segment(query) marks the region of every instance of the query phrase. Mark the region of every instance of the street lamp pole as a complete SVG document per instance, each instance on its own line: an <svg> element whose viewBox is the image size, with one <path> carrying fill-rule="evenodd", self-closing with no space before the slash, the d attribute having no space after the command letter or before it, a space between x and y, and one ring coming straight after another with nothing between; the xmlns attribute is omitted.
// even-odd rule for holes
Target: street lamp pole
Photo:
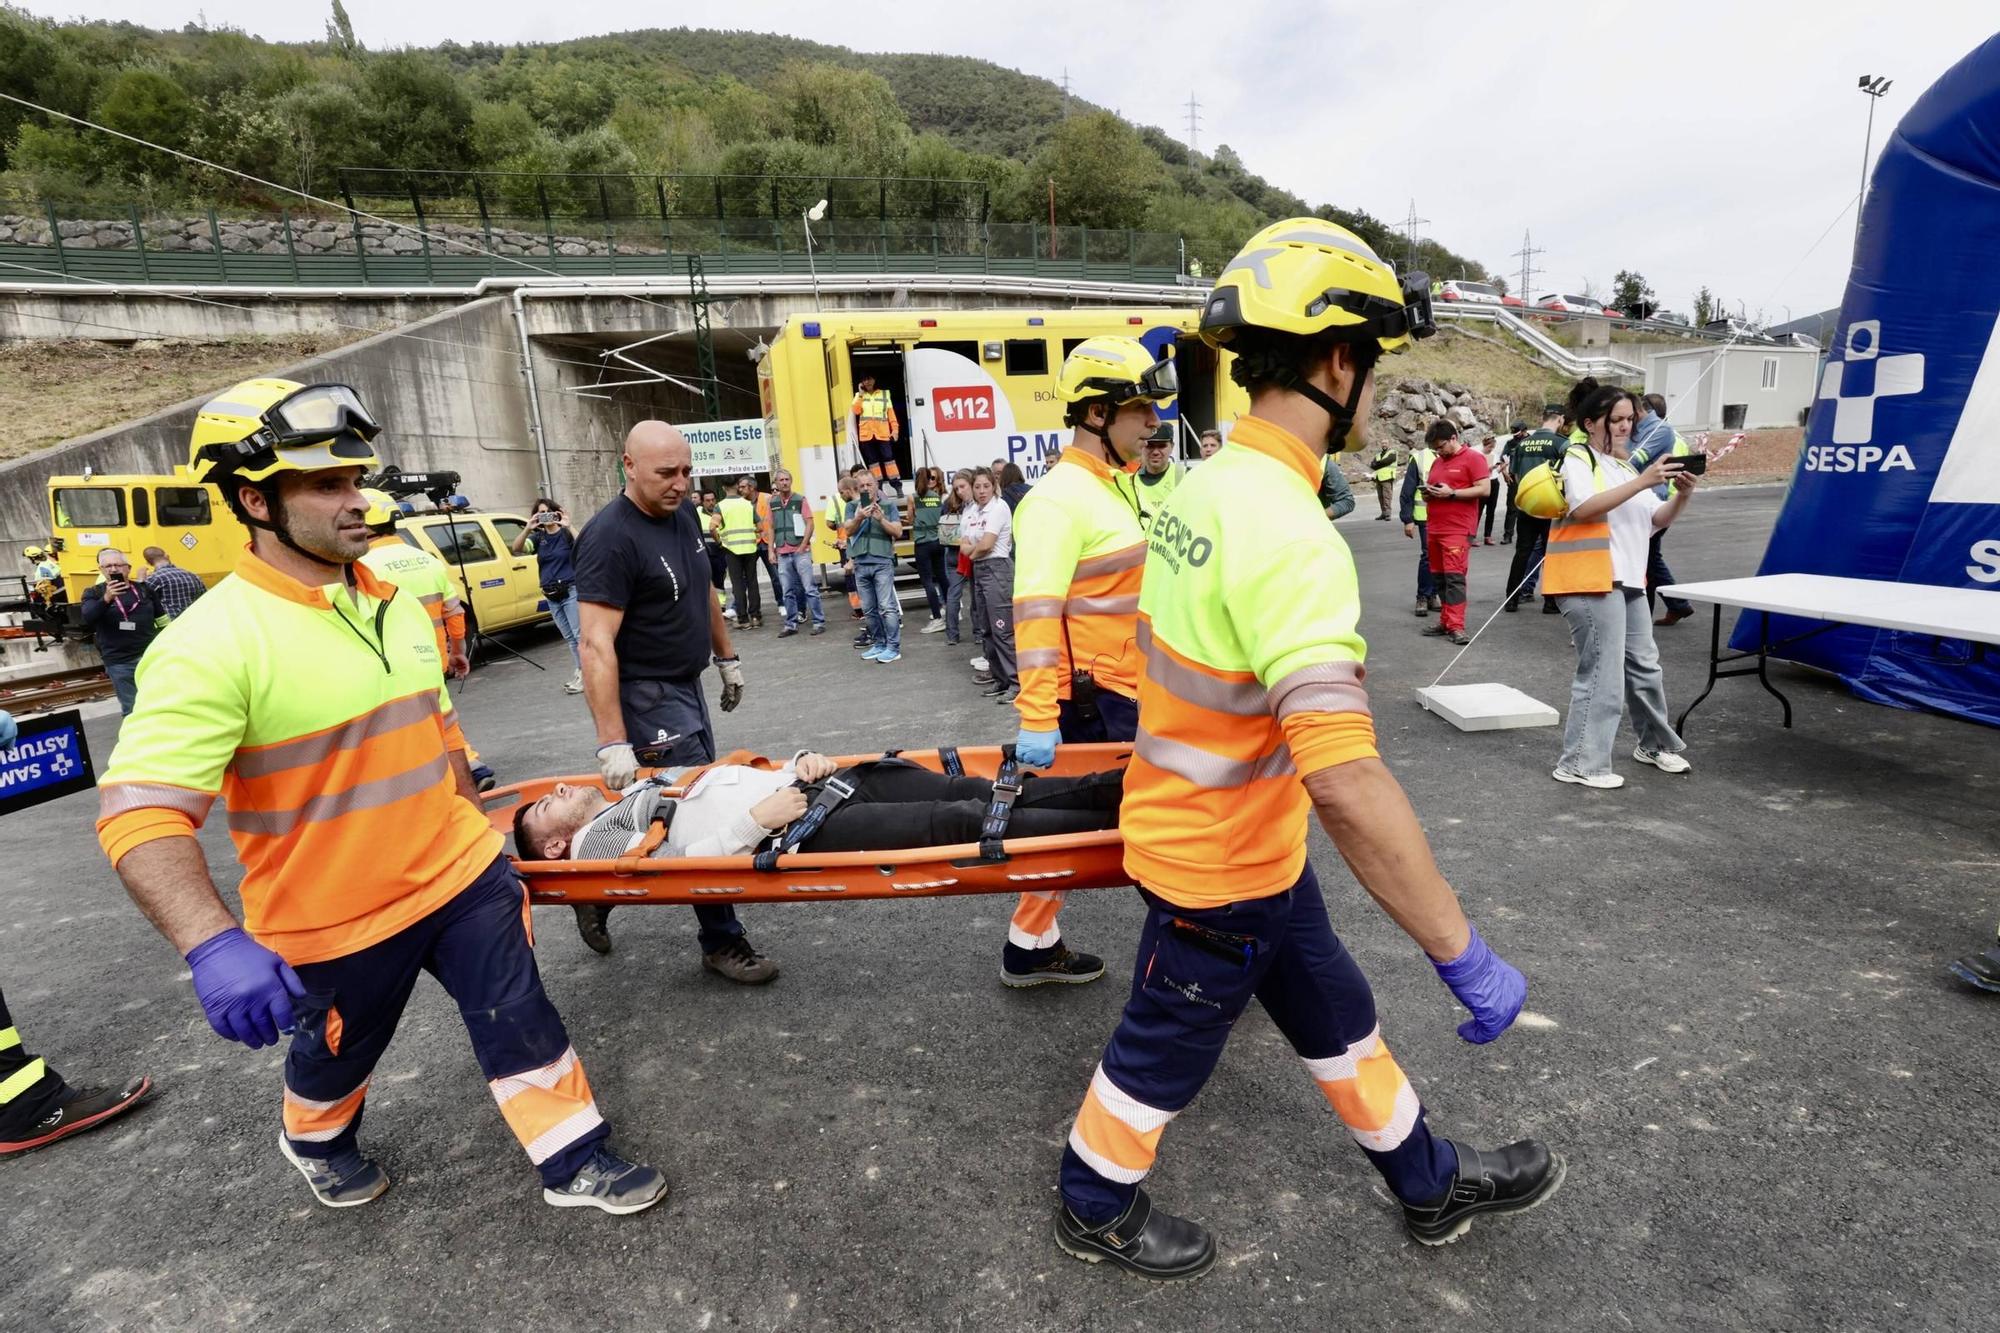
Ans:
<svg viewBox="0 0 2000 1333"><path fill-rule="evenodd" d="M829 202L823 198L810 208L802 211L802 222L804 227L809 270L814 296L816 310L821 309L821 298L817 279L813 237L811 226L812 222L824 220Z"/></svg>
<svg viewBox="0 0 2000 1333"><path fill-rule="evenodd" d="M1876 102L1887 93L1893 81L1883 77L1862 75L1858 81L1859 90L1870 98L1861 169L1861 188L1857 200L1857 225L1860 211L1859 204L1865 199L1870 155L1872 148L1872 122Z"/></svg>

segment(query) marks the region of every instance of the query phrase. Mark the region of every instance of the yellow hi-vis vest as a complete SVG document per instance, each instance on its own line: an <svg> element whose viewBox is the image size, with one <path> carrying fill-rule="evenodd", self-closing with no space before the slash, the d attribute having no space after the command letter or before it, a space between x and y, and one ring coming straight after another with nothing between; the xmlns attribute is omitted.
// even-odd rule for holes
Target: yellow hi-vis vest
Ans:
<svg viewBox="0 0 2000 1333"><path fill-rule="evenodd" d="M859 437L861 441L894 440L897 434L897 420L893 405L893 397L887 390L877 389L856 394L851 410L859 419Z"/></svg>
<svg viewBox="0 0 2000 1333"><path fill-rule="evenodd" d="M139 702L123 726L99 788L98 837L114 866L135 847L166 837L192 837L220 794L243 873L240 890L248 933L295 965L349 955L391 937L461 893L502 851L502 837L458 790L447 752L465 747L447 692L430 619L416 599L354 564L352 591L302 585L245 550L233 572L159 634L139 666Z"/></svg>
<svg viewBox="0 0 2000 1333"><path fill-rule="evenodd" d="M1428 518L1426 496L1423 487L1437 458L1436 451L1428 447L1418 447L1411 450L1409 466L1416 469L1417 485L1415 491L1412 511L1414 522L1426 524Z"/></svg>
<svg viewBox="0 0 2000 1333"><path fill-rule="evenodd" d="M1203 907L1281 893L1297 880L1304 864L1310 803L1301 776L1377 754L1363 675L1365 645L1356 628L1360 606L1352 556L1317 501L1323 463L1316 452L1279 427L1254 416L1238 420L1228 445L1180 484L1149 530L1137 633L1144 658L1137 739L1125 780L1120 826L1126 842L1125 869L1139 884L1184 907Z"/></svg>
<svg viewBox="0 0 2000 1333"><path fill-rule="evenodd" d="M1396 452L1386 448L1379 451L1371 462L1373 480L1381 482L1394 480L1396 469Z"/></svg>
<svg viewBox="0 0 2000 1333"><path fill-rule="evenodd" d="M1014 516L1015 565L1013 599L1020 691L1015 703L1024 727L1043 731L1057 726L1060 700L1070 698L1072 672L1088 672L1100 687L1136 699L1139 670L1136 623L1146 547L1138 507L1124 489L1129 477L1081 450L1069 447L1022 500Z"/></svg>
<svg viewBox="0 0 2000 1333"><path fill-rule="evenodd" d="M380 578L414 595L430 616L440 652L449 654L449 641L466 638L465 609L450 570L440 559L392 534L375 539L360 561Z"/></svg>
<svg viewBox="0 0 2000 1333"><path fill-rule="evenodd" d="M718 510L722 518L720 541L726 551L739 555L754 554L757 547L759 526L757 508L751 502L732 494L719 501Z"/></svg>

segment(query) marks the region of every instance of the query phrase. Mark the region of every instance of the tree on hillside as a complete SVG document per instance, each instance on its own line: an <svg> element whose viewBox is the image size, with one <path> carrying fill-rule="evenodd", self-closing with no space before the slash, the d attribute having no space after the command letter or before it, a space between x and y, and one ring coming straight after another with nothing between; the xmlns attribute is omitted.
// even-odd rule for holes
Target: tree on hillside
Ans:
<svg viewBox="0 0 2000 1333"><path fill-rule="evenodd" d="M362 76L361 99L369 114L369 134L373 147L372 162L338 165L373 165L418 170L461 170L476 164L471 138L472 103L446 67L434 57L420 52L395 52L369 60Z"/></svg>
<svg viewBox="0 0 2000 1333"><path fill-rule="evenodd" d="M1630 315L1639 307L1650 307L1654 305L1654 291L1639 272L1621 269L1614 278L1610 300L1611 307Z"/></svg>
<svg viewBox="0 0 2000 1333"><path fill-rule="evenodd" d="M177 82L155 69L137 68L121 72L107 87L95 107L94 118L109 129L154 143L172 143L183 137L183 130L194 107ZM121 138L100 135L96 149L107 162L115 163L127 176L135 178L164 166L159 151Z"/></svg>
<svg viewBox="0 0 2000 1333"><path fill-rule="evenodd" d="M1072 117L1057 128L1050 144L1036 160L1032 176L1035 182L1054 181L1056 221L1063 225L1118 229L1144 226L1147 203L1164 179L1164 168L1129 125L1110 113L1102 112Z"/></svg>
<svg viewBox="0 0 2000 1333"><path fill-rule="evenodd" d="M772 94L790 137L808 145L838 149L865 174L887 174L900 166L909 130L889 84L876 74L793 60L781 68L772 82Z"/></svg>
<svg viewBox="0 0 2000 1333"><path fill-rule="evenodd" d="M1717 317L1722 305L1705 284L1699 290L1694 298L1692 315L1694 326L1699 327Z"/></svg>
<svg viewBox="0 0 2000 1333"><path fill-rule="evenodd" d="M331 17L326 26L326 39L333 55L339 59L354 60L360 56L363 49L356 36L350 19L341 0L332 0Z"/></svg>

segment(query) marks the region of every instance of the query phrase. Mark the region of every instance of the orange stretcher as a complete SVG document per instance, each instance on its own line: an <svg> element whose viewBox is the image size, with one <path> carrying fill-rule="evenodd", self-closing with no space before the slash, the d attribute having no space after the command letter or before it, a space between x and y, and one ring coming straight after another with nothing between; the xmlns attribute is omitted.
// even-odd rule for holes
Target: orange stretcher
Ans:
<svg viewBox="0 0 2000 1333"><path fill-rule="evenodd" d="M1004 857L984 858L977 843L900 850L816 854L806 850L782 856L773 871L755 871L752 856L649 858L640 852L613 860L515 860L536 904L671 904L821 902L825 900L907 898L1119 887L1132 883L1122 866L1123 838L1116 830L1003 840ZM481 803L494 827L510 835L516 805L539 798L557 783L602 787L598 777L590 776L535 778L484 793ZM1133 753L1129 744L1066 744L1058 748L1053 767L1037 771L1069 776L1124 767ZM992 779L1003 761L1000 746L961 748L954 752L966 774ZM900 751L895 756L939 773L948 771L943 751ZM747 751L724 756L718 763L765 763ZM876 753L835 758L843 766L883 758Z"/></svg>

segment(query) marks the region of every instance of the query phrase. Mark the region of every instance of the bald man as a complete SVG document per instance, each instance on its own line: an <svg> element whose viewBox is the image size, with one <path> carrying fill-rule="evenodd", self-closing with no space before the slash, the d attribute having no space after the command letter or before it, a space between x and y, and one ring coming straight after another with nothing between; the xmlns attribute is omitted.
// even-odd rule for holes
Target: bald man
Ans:
<svg viewBox="0 0 2000 1333"><path fill-rule="evenodd" d="M623 492L589 521L578 538L575 555L584 693L595 724L600 775L614 793L633 783L639 762L634 749L649 751L649 762L678 767L712 762L717 752L700 676L712 661L722 675L721 708L733 711L743 695L744 679L720 606L710 593L709 566L691 487L693 464L688 440L671 424L650 419L637 424L625 439L623 460L626 482ZM741 984L762 984L776 977L777 965L752 948L732 907L696 906L704 968ZM599 953L611 952L607 907L577 906L578 929L586 944Z"/></svg>

